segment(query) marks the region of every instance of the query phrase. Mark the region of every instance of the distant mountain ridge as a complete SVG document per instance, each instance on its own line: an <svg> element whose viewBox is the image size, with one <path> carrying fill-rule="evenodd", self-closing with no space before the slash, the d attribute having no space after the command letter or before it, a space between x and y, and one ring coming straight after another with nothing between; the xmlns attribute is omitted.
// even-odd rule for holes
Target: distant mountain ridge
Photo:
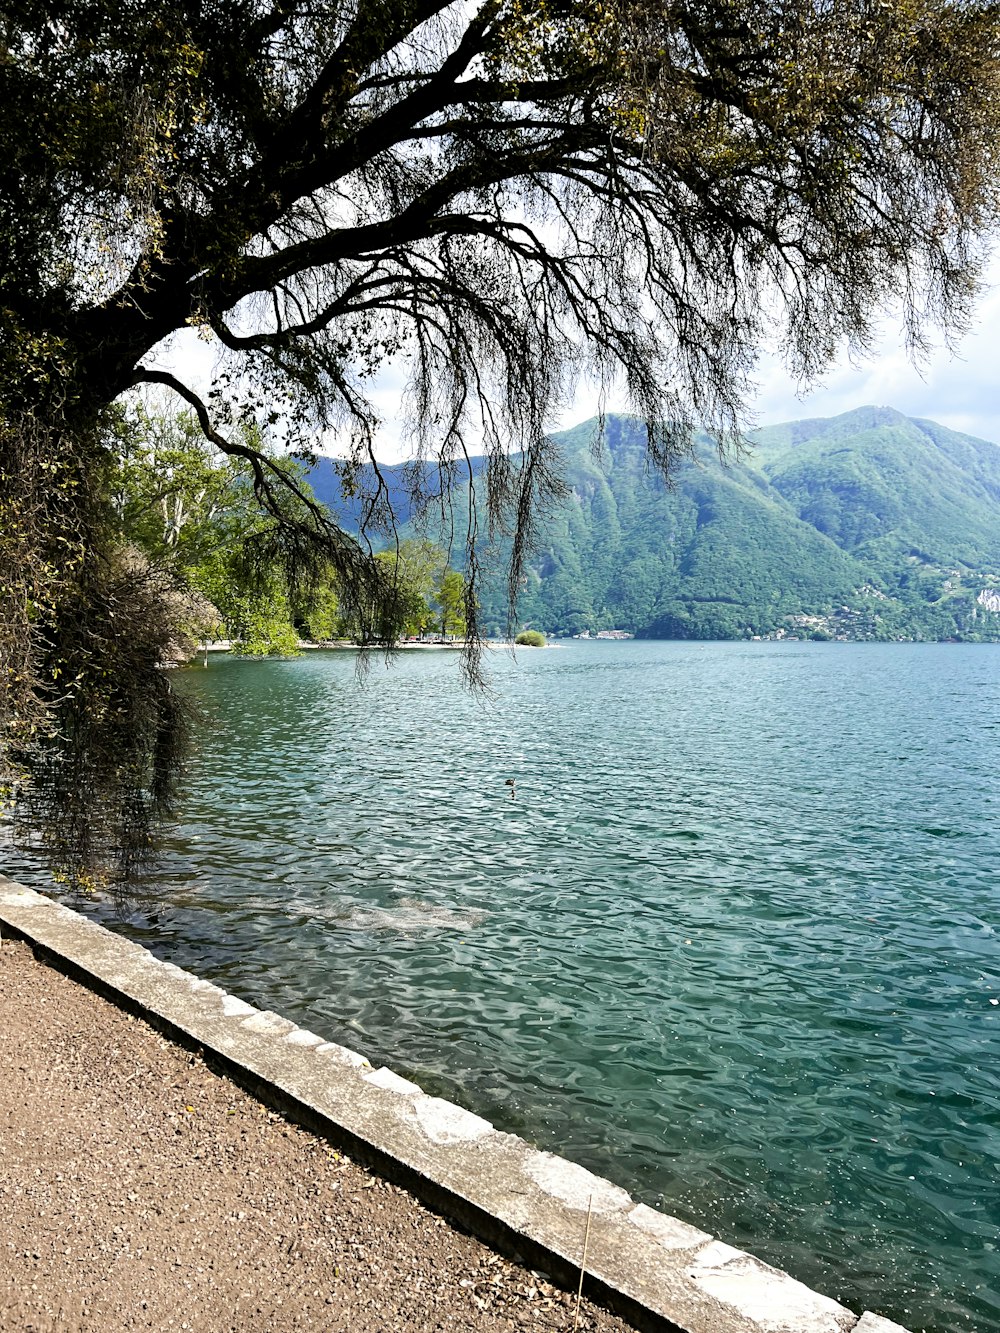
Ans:
<svg viewBox="0 0 1000 1333"><path fill-rule="evenodd" d="M710 439L699 439L694 459L678 466L669 486L648 470L642 422L625 416L608 416L600 442L595 420L553 437L562 455L570 497L544 520L518 608L518 620L558 635L617 628L648 637L720 638L788 635L858 639L1000 639L1000 539L1000 447L928 421L911 419L891 409L866 407L834 418L791 422L753 432L748 453L724 464ZM506 618L500 579L483 590L484 623L498 629ZM333 499L322 466L311 477L321 499ZM399 469L384 469L390 488L400 487Z"/></svg>

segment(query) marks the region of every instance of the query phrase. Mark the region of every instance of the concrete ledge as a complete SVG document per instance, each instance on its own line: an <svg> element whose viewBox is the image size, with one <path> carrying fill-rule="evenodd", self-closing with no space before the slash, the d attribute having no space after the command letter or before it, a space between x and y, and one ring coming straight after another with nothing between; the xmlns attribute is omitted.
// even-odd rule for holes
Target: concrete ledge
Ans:
<svg viewBox="0 0 1000 1333"><path fill-rule="evenodd" d="M635 1202L623 1189L560 1157L537 1150L471 1112L432 1096L386 1068L374 1069L363 1056L236 998L47 898L0 875L0 928L29 941L60 969L189 1046L200 1049L256 1095L360 1155L442 1213L496 1245L571 1285L578 1275L588 1226L587 1291L643 1329L691 1333L907 1333L899 1326L868 1312L861 1317L781 1272L687 1224Z"/></svg>

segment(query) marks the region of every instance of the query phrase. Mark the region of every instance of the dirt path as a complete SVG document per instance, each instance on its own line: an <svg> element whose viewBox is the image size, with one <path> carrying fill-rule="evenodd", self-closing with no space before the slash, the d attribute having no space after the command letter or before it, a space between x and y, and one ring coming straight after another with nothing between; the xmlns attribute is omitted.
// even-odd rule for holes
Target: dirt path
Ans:
<svg viewBox="0 0 1000 1333"><path fill-rule="evenodd" d="M338 1153L335 1146L283 1120L190 1054L34 958L28 946L7 940L0 944L0 1328L5 1333L37 1333L175 1329L203 1333L281 1333L285 1330L363 1333L572 1329L574 1298L449 1226L405 1193ZM578 1327L591 1333L627 1333L628 1325L584 1300Z"/></svg>

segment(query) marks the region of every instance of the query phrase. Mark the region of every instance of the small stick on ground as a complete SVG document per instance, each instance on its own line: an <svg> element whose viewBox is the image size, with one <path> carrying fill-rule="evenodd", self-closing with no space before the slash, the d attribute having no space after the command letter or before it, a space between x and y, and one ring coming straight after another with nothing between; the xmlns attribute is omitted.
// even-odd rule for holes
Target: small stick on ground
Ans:
<svg viewBox="0 0 1000 1333"><path fill-rule="evenodd" d="M593 1199L593 1193L589 1197L583 1252L577 1296L574 1314L573 1333L577 1332L582 1298L582 1291L588 1251Z"/></svg>

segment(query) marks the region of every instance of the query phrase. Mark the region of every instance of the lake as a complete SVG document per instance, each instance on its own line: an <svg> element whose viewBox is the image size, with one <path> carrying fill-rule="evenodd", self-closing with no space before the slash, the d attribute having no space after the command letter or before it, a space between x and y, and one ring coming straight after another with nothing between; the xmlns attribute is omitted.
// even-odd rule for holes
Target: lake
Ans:
<svg viewBox="0 0 1000 1333"><path fill-rule="evenodd" d="M183 676L214 718L190 771L188 801L155 883L159 908L118 925L158 953L354 1048L516 1132L606 1175L638 1196L772 1262L855 1309L872 1308L916 1330L1000 1330L1000 963L998 959L1000 646L576 642L548 650L490 655L491 695L479 699L460 688L455 654L413 651L358 680L351 653L311 653L295 661L249 662L219 657ZM8 873L39 883L29 863L14 858Z"/></svg>

